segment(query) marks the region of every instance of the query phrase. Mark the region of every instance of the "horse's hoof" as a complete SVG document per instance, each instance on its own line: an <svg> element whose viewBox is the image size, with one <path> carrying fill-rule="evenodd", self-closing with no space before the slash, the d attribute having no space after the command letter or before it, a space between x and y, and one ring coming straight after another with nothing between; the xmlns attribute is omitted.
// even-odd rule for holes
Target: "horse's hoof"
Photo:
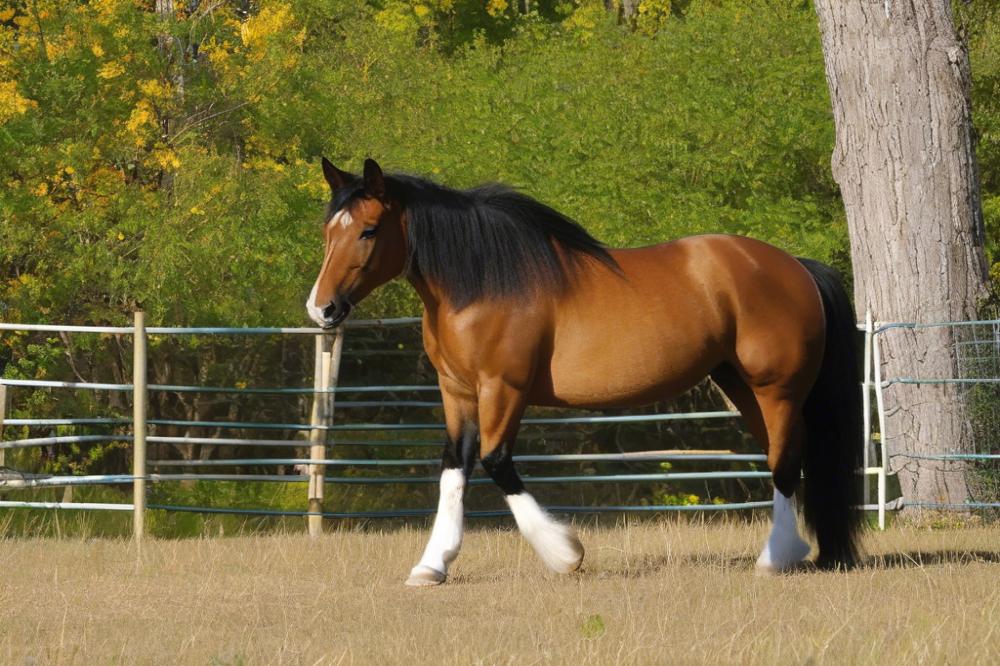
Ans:
<svg viewBox="0 0 1000 666"><path fill-rule="evenodd" d="M807 562L803 560L798 562L788 563L778 566L768 563L756 563L754 571L755 575L760 576L775 576L792 573L807 569L809 566Z"/></svg>
<svg viewBox="0 0 1000 666"><path fill-rule="evenodd" d="M761 575L771 575L792 572L802 569L805 565L805 559L811 551L811 546L796 535L791 536L778 534L772 534L756 562L756 572Z"/></svg>
<svg viewBox="0 0 1000 666"><path fill-rule="evenodd" d="M585 550L582 544L574 532L569 531L567 542L573 556L563 562L561 567L556 569L557 573L564 574L569 574L578 571L582 565L585 554Z"/></svg>
<svg viewBox="0 0 1000 666"><path fill-rule="evenodd" d="M409 577L405 583L406 586L415 587L426 587L439 585L443 583L447 578L446 574L426 566L420 565L416 565L412 570Z"/></svg>
<svg viewBox="0 0 1000 666"><path fill-rule="evenodd" d="M796 553L796 557L784 560L774 561L762 555L757 561L755 567L755 575L768 576L785 574L803 570L809 566L804 558L808 555L809 550L807 545L804 551L800 550Z"/></svg>

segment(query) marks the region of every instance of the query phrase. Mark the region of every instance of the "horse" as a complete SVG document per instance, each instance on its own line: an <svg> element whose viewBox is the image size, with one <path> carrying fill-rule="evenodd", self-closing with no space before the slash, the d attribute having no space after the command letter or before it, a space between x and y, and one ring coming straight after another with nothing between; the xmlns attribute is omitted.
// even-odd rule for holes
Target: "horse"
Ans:
<svg viewBox="0 0 1000 666"><path fill-rule="evenodd" d="M816 261L796 258L765 242L733 235L697 235L647 247L616 249L606 247L571 219L518 190L495 183L459 191L413 175L384 173L375 160L365 160L362 176L340 170L324 157L321 168L332 193L324 221L325 255L306 304L309 316L325 330L340 326L355 305L378 286L404 275L423 302L422 331L425 350L438 375L446 425L438 508L427 547L405 584L424 587L443 583L463 541L463 494L477 460L500 488L519 529L547 567L561 574L579 569L585 551L573 529L544 510L526 490L511 459L522 415L528 405L597 409L637 406L674 397L709 376L740 412L746 428L764 450L774 487L772 528L755 565L762 572L785 572L802 566L812 548L798 533L794 495L803 476L804 522L818 543L817 566L824 568L850 567L857 561L860 523L857 503L862 432L855 313L837 271Z"/></svg>

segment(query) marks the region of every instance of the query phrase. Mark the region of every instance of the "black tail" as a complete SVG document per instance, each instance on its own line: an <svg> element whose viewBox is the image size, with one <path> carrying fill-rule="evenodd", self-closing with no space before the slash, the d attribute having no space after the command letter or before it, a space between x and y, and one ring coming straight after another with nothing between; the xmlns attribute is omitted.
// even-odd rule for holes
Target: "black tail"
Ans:
<svg viewBox="0 0 1000 666"><path fill-rule="evenodd" d="M857 349L857 331L854 311L837 270L816 261L800 259L805 268L812 274L820 293L826 317L826 347L819 376L804 405L803 411L806 427L803 462L804 472L804 514L807 526L814 532L819 545L818 566L825 568L854 565L859 553L857 542L862 513L853 507L861 501L861 477L857 471L862 461L862 400L860 392L861 372Z"/></svg>

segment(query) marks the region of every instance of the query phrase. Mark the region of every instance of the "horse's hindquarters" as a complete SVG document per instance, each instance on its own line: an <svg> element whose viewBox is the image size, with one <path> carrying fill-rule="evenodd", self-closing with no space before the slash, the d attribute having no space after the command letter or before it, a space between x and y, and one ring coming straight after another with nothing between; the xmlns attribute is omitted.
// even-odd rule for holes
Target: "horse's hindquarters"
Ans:
<svg viewBox="0 0 1000 666"><path fill-rule="evenodd" d="M815 376L822 353L823 315L816 289L808 273L793 257L774 247L750 239L726 236L701 236L652 247L612 252L622 269L621 275L591 261L585 265L576 288L557 303L553 313L553 336L550 356L541 360L531 402L584 407L628 406L666 399L687 390L724 362L733 366L750 384L787 383L792 391L806 393Z"/></svg>

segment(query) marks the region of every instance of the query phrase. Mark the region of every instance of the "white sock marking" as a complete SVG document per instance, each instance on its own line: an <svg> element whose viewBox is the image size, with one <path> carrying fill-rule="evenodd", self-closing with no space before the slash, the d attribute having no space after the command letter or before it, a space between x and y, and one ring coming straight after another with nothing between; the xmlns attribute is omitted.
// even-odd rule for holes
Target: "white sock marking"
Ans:
<svg viewBox="0 0 1000 666"><path fill-rule="evenodd" d="M464 518L463 495L466 482L463 472L459 469L447 469L442 472L440 483L440 495L438 509L431 536L420 562L410 574L416 574L419 567L427 567L447 575L448 565L457 557L462 543Z"/></svg>
<svg viewBox="0 0 1000 666"><path fill-rule="evenodd" d="M530 493L523 492L505 497L521 532L547 566L558 573L570 573L579 567L584 555L584 550L571 527L556 520L540 507Z"/></svg>
<svg viewBox="0 0 1000 666"><path fill-rule="evenodd" d="M774 493L773 524L770 534L762 552L757 561L757 566L761 568L776 571L786 570L795 567L808 555L811 550L809 544L802 540L798 532L796 518L796 511L794 498L786 498L775 488Z"/></svg>

